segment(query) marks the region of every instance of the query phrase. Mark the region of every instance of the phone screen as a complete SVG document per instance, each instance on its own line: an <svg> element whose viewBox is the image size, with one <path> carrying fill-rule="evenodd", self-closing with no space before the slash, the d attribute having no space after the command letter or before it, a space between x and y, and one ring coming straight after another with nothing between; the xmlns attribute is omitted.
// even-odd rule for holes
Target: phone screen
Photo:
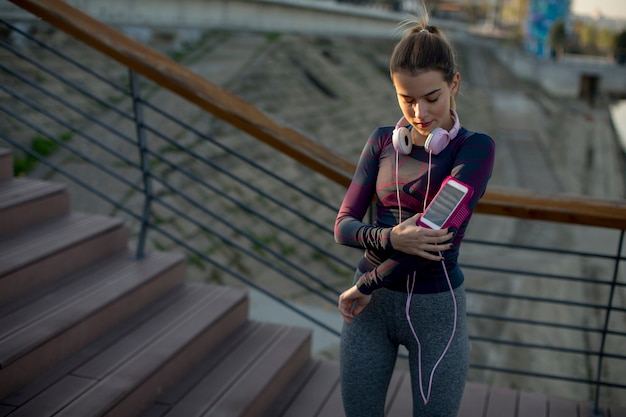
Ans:
<svg viewBox="0 0 626 417"><path fill-rule="evenodd" d="M439 227L441 227L450 216L458 205L462 200L465 194L465 192L447 183L435 199L429 206L427 210L424 214L424 217Z"/></svg>

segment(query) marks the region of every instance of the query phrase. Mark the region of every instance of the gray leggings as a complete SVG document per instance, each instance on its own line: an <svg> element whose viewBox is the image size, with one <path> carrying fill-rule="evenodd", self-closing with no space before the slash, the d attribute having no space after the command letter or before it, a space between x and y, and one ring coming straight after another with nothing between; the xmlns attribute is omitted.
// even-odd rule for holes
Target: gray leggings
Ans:
<svg viewBox="0 0 626 417"><path fill-rule="evenodd" d="M384 413L386 394L395 365L399 344L405 345L408 350L411 375L414 417L452 417L457 416L465 385L469 361L469 342L466 325L465 291L463 284L454 290L458 309L457 325L454 338L446 354L437 367L434 375L428 405L424 404L420 390L418 372L418 345L411 331L405 315L406 293L382 289L374 291L370 304L350 323L343 326L341 342L341 381L343 402L346 417L382 417ZM421 345L422 384L424 395L428 395L428 386L432 369L448 343L453 329L454 310L451 292L432 294L412 294L410 313L411 321Z"/></svg>

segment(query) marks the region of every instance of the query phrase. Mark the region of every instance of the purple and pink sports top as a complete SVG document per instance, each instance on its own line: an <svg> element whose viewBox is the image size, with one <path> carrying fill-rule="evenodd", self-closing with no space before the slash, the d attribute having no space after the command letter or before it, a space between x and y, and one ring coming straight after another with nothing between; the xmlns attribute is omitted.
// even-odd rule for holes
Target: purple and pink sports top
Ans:
<svg viewBox="0 0 626 417"><path fill-rule="evenodd" d="M444 269L441 263L394 250L391 244L390 235L392 227L398 224L400 213L396 191L396 182L399 187L402 221L423 211L425 198L427 204L433 199L445 178L450 175L473 187L474 193L468 207L471 211L484 193L493 170L496 143L488 135L469 131L462 127L455 138L437 155L432 154L429 193L425 196L428 184L429 155L423 146L413 146L410 155L399 154L398 175L396 180L396 152L392 143L393 127L381 127L373 131L362 151L356 170L338 213L334 230L335 240L339 244L366 249L358 267L363 274L358 280L357 287L362 293L369 294L376 289L384 287L396 291L407 292L407 277L417 276L413 293L433 293L449 291ZM446 270L454 289L463 283L464 277L457 263L460 245L469 221L469 217L454 235L452 248L442 253L445 259ZM362 221L375 195L377 199L374 225L367 224Z"/></svg>

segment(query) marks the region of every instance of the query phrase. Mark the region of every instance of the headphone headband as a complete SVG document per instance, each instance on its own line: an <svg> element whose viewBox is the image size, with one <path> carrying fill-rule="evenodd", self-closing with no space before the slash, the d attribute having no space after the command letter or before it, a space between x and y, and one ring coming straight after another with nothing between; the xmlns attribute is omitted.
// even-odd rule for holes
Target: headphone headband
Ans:
<svg viewBox="0 0 626 417"><path fill-rule="evenodd" d="M449 142L457 136L460 129L460 121L457 112L453 109L449 109L454 121L453 127L449 132L442 128L435 128L428 136L424 145L427 152L437 155L447 146ZM410 131L405 127L408 123L403 115L396 124L392 137L392 143L397 152L404 154L409 154L412 149L412 144Z"/></svg>

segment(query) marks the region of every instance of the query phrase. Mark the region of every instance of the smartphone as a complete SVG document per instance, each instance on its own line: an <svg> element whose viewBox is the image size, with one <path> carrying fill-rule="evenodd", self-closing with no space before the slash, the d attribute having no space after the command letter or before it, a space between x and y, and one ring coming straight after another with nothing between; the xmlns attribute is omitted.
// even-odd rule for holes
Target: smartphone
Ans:
<svg viewBox="0 0 626 417"><path fill-rule="evenodd" d="M418 220L418 225L438 230L453 227L458 229L461 225L470 215L470 211L468 207L468 203L473 194L473 188L450 176L448 176L443 182L439 191Z"/></svg>

